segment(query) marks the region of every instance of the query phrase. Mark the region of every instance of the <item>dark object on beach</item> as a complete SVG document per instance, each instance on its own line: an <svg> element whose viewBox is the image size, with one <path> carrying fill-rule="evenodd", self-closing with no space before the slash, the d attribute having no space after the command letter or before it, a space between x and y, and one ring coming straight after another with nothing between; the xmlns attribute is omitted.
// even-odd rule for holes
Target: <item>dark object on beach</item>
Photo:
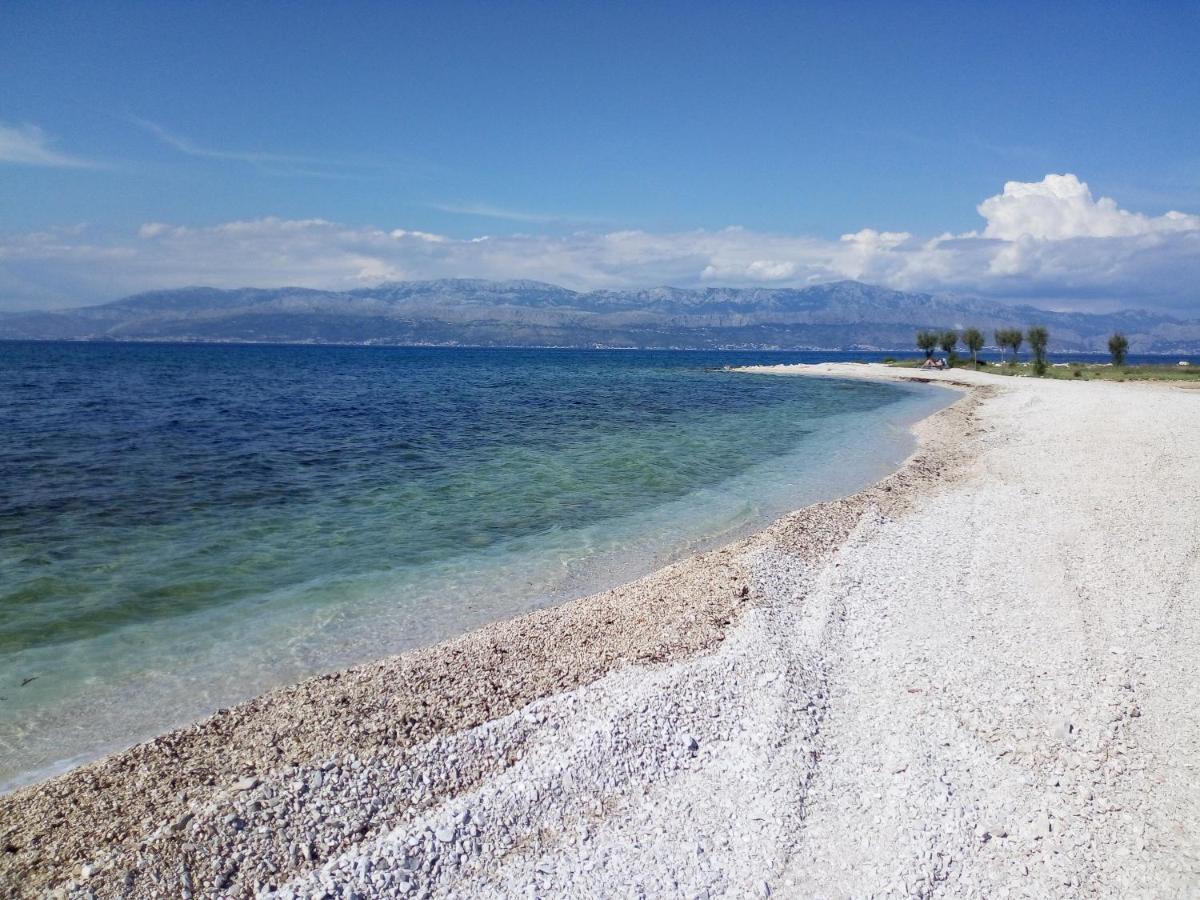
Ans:
<svg viewBox="0 0 1200 900"><path fill-rule="evenodd" d="M25 677L22 681L20 686L23 687L40 677L41 676L28 676L30 677Z"/></svg>

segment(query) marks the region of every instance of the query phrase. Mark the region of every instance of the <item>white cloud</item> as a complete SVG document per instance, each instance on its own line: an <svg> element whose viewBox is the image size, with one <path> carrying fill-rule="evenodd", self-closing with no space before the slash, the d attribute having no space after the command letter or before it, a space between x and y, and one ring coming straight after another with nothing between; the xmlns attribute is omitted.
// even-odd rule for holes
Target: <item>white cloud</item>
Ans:
<svg viewBox="0 0 1200 900"><path fill-rule="evenodd" d="M0 163L8 163L24 165L66 168L85 168L94 167L94 163L65 154L53 148L51 139L42 129L32 124L10 125L0 122Z"/></svg>
<svg viewBox="0 0 1200 900"><path fill-rule="evenodd" d="M988 222L983 234L987 237L1013 241L1028 237L1055 240L1083 237L1109 238L1194 230L1200 227L1200 217L1171 211L1157 218L1120 209L1112 198L1102 197L1095 201L1087 184L1072 174L1050 174L1037 183L1007 182L1003 192L982 202L976 209Z"/></svg>
<svg viewBox="0 0 1200 900"><path fill-rule="evenodd" d="M155 222L143 224L138 230L138 236L145 239L153 239L177 231L175 227L165 223Z"/></svg>
<svg viewBox="0 0 1200 900"><path fill-rule="evenodd" d="M9 308L94 302L145 289L203 284L227 287L294 285L344 290L385 280L460 277L541 279L577 289L717 285L801 286L841 279L856 279L906 290L949 291L1070 308L1160 307L1200 317L1200 217L1176 212L1154 217L1123 210L1109 199L1093 200L1086 186L1071 174L1027 184L1009 182L1002 193L979 204L986 223L982 231L923 239L906 232L884 232L866 228L837 240L756 232L738 227L670 233L631 230L456 238L413 229L352 226L320 219L289 220L271 217L200 227L151 222L127 237L66 230L0 237L0 304Z"/></svg>
<svg viewBox="0 0 1200 900"><path fill-rule="evenodd" d="M446 242L447 238L441 235L422 231L401 229L400 228L391 230L390 235L394 238L400 239L409 238L434 243Z"/></svg>

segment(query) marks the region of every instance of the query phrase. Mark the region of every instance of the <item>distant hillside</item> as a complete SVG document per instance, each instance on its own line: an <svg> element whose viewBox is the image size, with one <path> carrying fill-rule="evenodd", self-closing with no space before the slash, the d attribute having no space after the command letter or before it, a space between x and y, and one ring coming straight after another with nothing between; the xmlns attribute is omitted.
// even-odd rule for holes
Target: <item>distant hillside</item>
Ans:
<svg viewBox="0 0 1200 900"><path fill-rule="evenodd" d="M1053 350L1104 350L1109 334L1121 329L1135 353L1184 353L1200 351L1200 323L1135 310L1109 314L1056 313L971 299L895 291L856 282L840 282L801 289L659 288L641 290L577 292L540 282L459 280L388 283L374 288L340 292L293 288L222 290L202 287L144 293L107 304L59 312L0 314L0 339L159 340L172 341L405 344L422 345L800 349L912 349L916 329L979 326L990 338L993 328L1041 323L1050 328Z"/></svg>

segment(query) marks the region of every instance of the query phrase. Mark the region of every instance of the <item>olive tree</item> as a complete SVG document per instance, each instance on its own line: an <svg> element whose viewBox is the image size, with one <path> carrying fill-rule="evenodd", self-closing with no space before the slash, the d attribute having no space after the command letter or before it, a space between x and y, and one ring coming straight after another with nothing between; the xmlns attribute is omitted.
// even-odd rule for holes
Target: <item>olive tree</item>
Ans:
<svg viewBox="0 0 1200 900"><path fill-rule="evenodd" d="M939 337L937 333L930 331L923 330L917 332L916 339L916 345L925 353L926 359L932 358L934 352L938 345Z"/></svg>
<svg viewBox="0 0 1200 900"><path fill-rule="evenodd" d="M947 354L948 360L948 365L953 366L956 361L955 349L959 341L959 336L956 330L947 330L942 332L939 338L939 347Z"/></svg>
<svg viewBox="0 0 1200 900"><path fill-rule="evenodd" d="M1049 334L1047 329L1042 326L1031 326L1028 331L1027 335L1030 347L1034 357L1035 372L1039 375L1043 375L1047 368L1047 358L1046 354Z"/></svg>
<svg viewBox="0 0 1200 900"><path fill-rule="evenodd" d="M1108 347L1112 360L1113 365L1118 367L1124 365L1128 349L1128 339L1120 332L1116 332L1108 339Z"/></svg>
<svg viewBox="0 0 1200 900"><path fill-rule="evenodd" d="M965 329L962 335L963 342L972 355L973 368L978 369L978 352L984 347L984 335L979 329L972 327Z"/></svg>
<svg viewBox="0 0 1200 900"><path fill-rule="evenodd" d="M1024 340L1024 335L1020 329L1013 329L1009 331L1010 338L1009 343L1012 348L1014 356L1013 363L1019 362L1019 354L1020 348Z"/></svg>
<svg viewBox="0 0 1200 900"><path fill-rule="evenodd" d="M1013 329L1004 328L995 330L994 336L996 343L1002 352L1002 356L1007 362L1007 352L1011 349L1015 354L1022 338L1020 331Z"/></svg>

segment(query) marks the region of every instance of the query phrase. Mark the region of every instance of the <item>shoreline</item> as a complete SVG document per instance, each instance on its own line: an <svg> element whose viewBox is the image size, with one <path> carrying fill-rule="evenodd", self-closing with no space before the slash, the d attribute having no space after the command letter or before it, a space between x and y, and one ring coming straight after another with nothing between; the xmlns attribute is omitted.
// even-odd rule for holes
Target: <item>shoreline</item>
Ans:
<svg viewBox="0 0 1200 900"><path fill-rule="evenodd" d="M188 653L159 677L138 677L135 653L117 678L110 680L97 669L94 684L76 692L29 701L24 691L12 696L0 740L9 751L0 767L0 796L200 721L217 711L304 680L440 643L493 623L616 588L695 555L747 538L783 515L810 504L846 496L875 482L901 464L915 446L911 425L954 399L954 393L910 388L876 412L843 411L820 419L816 444L806 438L787 451L762 459L723 481L698 486L695 491L583 529L584 537L562 540L556 534L523 553L506 552L454 577L454 591L432 589L418 578L406 583L423 596L377 587L376 596L398 595L398 605L365 597L317 630L300 621L283 623L308 638L289 645L270 640L281 624L269 615L249 617L232 634L227 626L204 644L189 644ZM195 632L210 634L205 610L177 618L176 642ZM725 374L723 380L742 382L742 393L779 393L768 380ZM9 667L8 675L42 675L55 671L52 660ZM163 640L147 636L146 654L162 653ZM830 448L852 446L854 460L838 459ZM499 579L483 567L490 564L505 572ZM303 652L305 663L287 665Z"/></svg>
<svg viewBox="0 0 1200 900"><path fill-rule="evenodd" d="M240 797L328 771L313 761L349 755L360 764L389 755L401 767L423 747L521 710L532 703L594 683L615 672L696 658L720 646L757 603L749 559L766 548L780 550L814 570L841 546L870 507L900 507L954 467L953 434L971 422L980 397L974 391L914 426L918 448L895 473L860 493L793 512L747 538L680 561L615 589L481 628L453 640L281 688L144 743L0 797L1 839L9 849L0 855L0 883L19 893L72 885L136 896L187 888L201 895L219 889L241 896L302 871L485 781L496 763L461 766L437 788L411 790L341 829L334 843L269 859L269 852L241 861L234 872L212 871L208 861L230 855L228 810ZM232 836L255 834L253 815ZM462 680L463 659L470 660L470 678ZM934 460L926 452L935 439L939 448Z"/></svg>

